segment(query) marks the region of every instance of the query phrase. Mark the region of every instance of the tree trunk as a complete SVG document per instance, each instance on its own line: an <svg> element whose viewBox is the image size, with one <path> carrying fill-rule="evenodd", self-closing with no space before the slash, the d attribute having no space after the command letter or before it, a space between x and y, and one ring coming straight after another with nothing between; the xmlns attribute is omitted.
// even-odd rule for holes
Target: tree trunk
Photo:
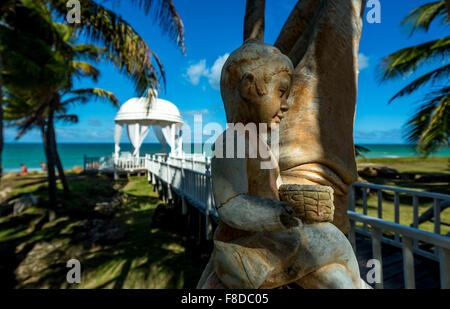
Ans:
<svg viewBox="0 0 450 309"><path fill-rule="evenodd" d="M58 175L62 183L64 191L65 194L70 193L70 189L68 183L60 158L60 157L57 151L56 144L55 142L54 149L55 149L54 152L56 156L56 164L58 171Z"/></svg>
<svg viewBox="0 0 450 309"><path fill-rule="evenodd" d="M46 125L45 132L45 137L44 144L47 162L48 180L49 204L49 221L53 221L56 217L57 199L57 195L56 178L55 171L56 157L51 142L54 137L54 111L57 100L55 94L50 100L49 108L49 112Z"/></svg>
<svg viewBox="0 0 450 309"><path fill-rule="evenodd" d="M56 137L56 136L53 128L53 137L51 141L50 142L50 147L52 147L52 151L55 157L55 162L58 172L59 179L61 180L63 187L65 195L66 194L70 192L69 186L66 178L62 164L57 150ZM53 127L53 123L52 121L52 125Z"/></svg>
<svg viewBox="0 0 450 309"><path fill-rule="evenodd" d="M2 162L2 158L4 142L3 137L3 104L2 79L2 69L3 71L1 52L0 53L0 182L3 173Z"/></svg>

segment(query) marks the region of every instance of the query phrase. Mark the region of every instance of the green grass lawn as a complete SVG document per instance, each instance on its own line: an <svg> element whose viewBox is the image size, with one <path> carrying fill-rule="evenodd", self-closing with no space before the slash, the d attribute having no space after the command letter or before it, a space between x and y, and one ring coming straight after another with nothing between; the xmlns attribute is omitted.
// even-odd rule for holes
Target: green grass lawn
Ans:
<svg viewBox="0 0 450 309"><path fill-rule="evenodd" d="M45 202L46 184L41 175L35 175L26 178L5 180L15 188L9 195L32 192L41 197L40 205L28 209L16 217L10 215L0 219L0 286L22 288L194 288L207 261L198 257L188 245L190 241L187 237L173 231L151 227L152 215L160 202L148 183L146 177L133 177L128 180L122 180L115 184L108 178L101 176L72 175L69 180L72 192L70 197L59 196L64 199L56 221L47 224L45 217ZM110 219L126 229L125 238L112 245L89 245L77 240L76 227L92 214L88 211L89 200L96 199L113 194L116 190L127 193L128 197L127 203ZM68 270L65 264L72 256L80 260L82 269L81 284L75 285L66 283L66 274ZM50 248L43 253L35 249L42 244L51 244ZM30 253L34 247L38 260L32 264ZM27 276L19 274L23 270L35 269Z"/></svg>
<svg viewBox="0 0 450 309"><path fill-rule="evenodd" d="M417 157L415 158L398 158L358 159L357 161L359 171L368 166L386 166L395 169L400 172L416 173L416 180L374 178L366 179L371 183L396 187L400 187L409 188L414 190L450 194L450 184L437 182L435 183L422 183L417 180L420 176L444 174L450 174L449 161L450 157L439 157L421 158ZM400 194L400 224L409 225L413 223L413 216L412 197L407 195ZM394 223L394 196L393 192L383 191L383 219L393 221ZM376 193L368 195L368 215L378 217L378 198ZM419 198L419 216L432 206L433 200L425 198ZM450 224L450 209L448 208L441 213L441 222L443 223ZM419 226L420 229L434 233L434 224L431 222L425 222ZM441 234L445 235L450 232L450 227L444 224L441 224ZM362 213L362 200L360 197L357 201L356 209L358 213Z"/></svg>
<svg viewBox="0 0 450 309"><path fill-rule="evenodd" d="M105 176L68 173L68 178L72 193L66 197L63 193L61 185L58 183L58 194L61 205L57 212L57 220L49 223L46 219L47 185L45 174L33 173L26 176L9 175L2 179L2 200L6 201L25 193L32 193L39 198L39 203L16 216L11 215L0 217L0 287L9 288L194 288L207 261L209 251L201 248L192 237L176 228L161 228L151 223L157 207L161 203L147 182L146 177L133 177L115 182ZM111 244L93 244L79 239L78 228L83 222L97 218L92 205L117 194L122 191L129 197L123 205L116 209L113 216L107 218L125 230L124 238ZM359 170L369 165L386 166L396 169L401 172L417 172L417 177L441 173L450 173L448 166L448 158L431 158L424 160L417 158L405 159L380 159L358 160ZM369 182L393 186L407 187L412 189L450 194L450 187L448 183L421 183L414 180L372 178ZM72 258L77 258L82 264L81 284L77 285L66 283L66 262ZM412 224L412 199L400 194L400 223L406 225ZM393 194L383 191L383 219L394 221ZM368 215L377 216L377 194L369 194L368 199ZM432 201L421 198L419 215L429 208ZM441 222L450 223L450 208L441 213ZM428 222L419 226L422 230L433 231L433 223ZM356 210L362 214L362 199L358 199ZM450 230L448 226L442 225L441 234L447 234Z"/></svg>

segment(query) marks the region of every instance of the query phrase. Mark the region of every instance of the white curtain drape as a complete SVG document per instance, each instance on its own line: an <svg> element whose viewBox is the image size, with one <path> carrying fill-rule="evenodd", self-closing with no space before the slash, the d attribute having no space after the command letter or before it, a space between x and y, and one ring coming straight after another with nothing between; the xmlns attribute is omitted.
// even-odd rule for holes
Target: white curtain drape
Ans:
<svg viewBox="0 0 450 309"><path fill-rule="evenodd" d="M114 133L115 151L115 156L117 157L119 156L120 148L120 141L123 129L123 124L116 124L115 127Z"/></svg>
<svg viewBox="0 0 450 309"><path fill-rule="evenodd" d="M161 126L153 126L153 130L158 140L161 144L163 147L163 152L166 153L166 141L163 133L162 130Z"/></svg>
<svg viewBox="0 0 450 309"><path fill-rule="evenodd" d="M181 154L180 148L183 143L180 143L181 139L178 132L180 128L175 123L170 125L162 126L153 126L153 129L158 140L163 146L163 151L166 152L166 142L170 146L172 154Z"/></svg>
<svg viewBox="0 0 450 309"><path fill-rule="evenodd" d="M139 157L139 151L142 144L149 131L149 127L147 126L142 126L138 123L134 124L128 124L127 127L128 136L130 141L134 148L133 156Z"/></svg>
<svg viewBox="0 0 450 309"><path fill-rule="evenodd" d="M183 143L181 127L183 127L180 125L176 125L175 128L176 128L175 141L175 155L180 156L181 156L182 152L182 147Z"/></svg>

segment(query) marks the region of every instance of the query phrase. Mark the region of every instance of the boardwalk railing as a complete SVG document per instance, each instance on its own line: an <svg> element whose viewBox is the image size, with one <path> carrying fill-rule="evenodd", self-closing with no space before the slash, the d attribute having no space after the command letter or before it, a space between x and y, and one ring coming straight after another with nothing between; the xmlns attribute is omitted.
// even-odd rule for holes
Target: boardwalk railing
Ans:
<svg viewBox="0 0 450 309"><path fill-rule="evenodd" d="M137 158L133 157L131 158L119 158L115 159L114 165L116 169L123 170L131 170L129 171L147 169L145 157L141 157Z"/></svg>
<svg viewBox="0 0 450 309"><path fill-rule="evenodd" d="M371 226L372 232L371 233L373 258L379 261L382 267L382 249L381 245L383 237L383 231L391 231L397 233L402 238L401 245L403 252L403 268L405 288L410 289L415 289L414 256L413 241L420 241L434 245L438 257L439 255L440 271L440 281L442 289L450 289L450 241L448 237L442 236L437 234L419 230L418 229L361 214L349 210L349 217L351 221L351 229L349 233L349 239L356 253L356 235L355 222L361 222L367 225ZM376 288L383 288L383 280L381 277L381 282L376 284Z"/></svg>
<svg viewBox="0 0 450 309"><path fill-rule="evenodd" d="M434 223L434 233L440 236L441 228L441 215L440 206L442 201L450 201L450 195L428 192L423 192L409 189L379 185L356 182L351 188L349 196L349 210L355 212L356 201L355 194L359 189L362 194L362 215L368 215L368 194L370 189L377 193L377 214L379 219L383 219L383 191L393 193L394 199L394 223L400 224L400 195L411 198L412 203L413 221L411 225L414 228L419 229L419 203L421 198L433 201ZM428 250L424 250L419 247L419 239L413 239L413 246L414 252L437 261L439 260L439 249L432 252ZM382 242L402 248L403 245L400 241L400 233L394 231L390 231L394 233L394 238L385 237L382 235ZM369 237L373 235L368 229L366 221L363 225L362 229L357 229L359 233ZM434 244L425 242L425 243L434 245Z"/></svg>
<svg viewBox="0 0 450 309"><path fill-rule="evenodd" d="M201 161L193 157L187 160L184 158L167 157L158 155L146 155L146 162L149 172L148 174L149 180L152 184L159 187L164 186L167 188L167 193L168 199L172 199L172 192L175 192L182 200L183 213L186 208L186 200L204 215L206 219L204 228L206 240L211 237L211 229L210 219L218 221L218 215L214 205L214 201L212 193L212 189L209 158L205 158Z"/></svg>
<svg viewBox="0 0 450 309"><path fill-rule="evenodd" d="M372 238L373 258L382 263L381 243L385 243L401 248L403 253L405 288L415 288L414 265L414 253L436 261L440 262L440 274L441 288L450 288L450 238L441 235L440 206L442 201L450 201L450 195L418 191L414 190L358 182L351 187L349 198L349 215L351 227L348 237L356 253L356 233ZM115 165L115 169L132 170L140 168L147 170L149 180L160 192L165 191L165 198L171 200L176 196L180 198L184 215L187 211L187 203L195 207L206 219L202 221L205 225L198 230L204 232L204 238L211 239L211 220L218 221L218 215L214 205L214 200L212 192L211 169L210 159L202 155L189 155L180 158L159 154L145 156L134 161L120 161ZM419 205L420 199L432 200L434 212L434 233L427 232L419 229ZM411 196L413 216L412 226L400 225L400 195ZM394 222L383 220L383 195L386 191L394 194ZM378 199L377 206L378 218L368 216L368 197L369 191L376 191ZM356 204L355 194L360 191L362 195L362 214L355 212ZM98 162L85 157L85 166L94 165ZM377 284L378 289L383 287L383 280ZM430 250L425 250L424 245L431 246ZM393 234L393 237L389 237L389 233Z"/></svg>

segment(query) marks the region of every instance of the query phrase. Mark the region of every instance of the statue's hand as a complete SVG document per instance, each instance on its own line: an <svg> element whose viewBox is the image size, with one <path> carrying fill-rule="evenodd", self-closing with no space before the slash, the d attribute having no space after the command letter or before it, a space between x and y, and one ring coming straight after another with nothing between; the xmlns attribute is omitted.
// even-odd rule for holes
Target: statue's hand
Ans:
<svg viewBox="0 0 450 309"><path fill-rule="evenodd" d="M280 220L283 225L286 229L290 229L290 228L299 226L300 223L298 219L292 216L293 212L292 207L288 204L290 203L283 202L279 203L283 210L280 215Z"/></svg>

